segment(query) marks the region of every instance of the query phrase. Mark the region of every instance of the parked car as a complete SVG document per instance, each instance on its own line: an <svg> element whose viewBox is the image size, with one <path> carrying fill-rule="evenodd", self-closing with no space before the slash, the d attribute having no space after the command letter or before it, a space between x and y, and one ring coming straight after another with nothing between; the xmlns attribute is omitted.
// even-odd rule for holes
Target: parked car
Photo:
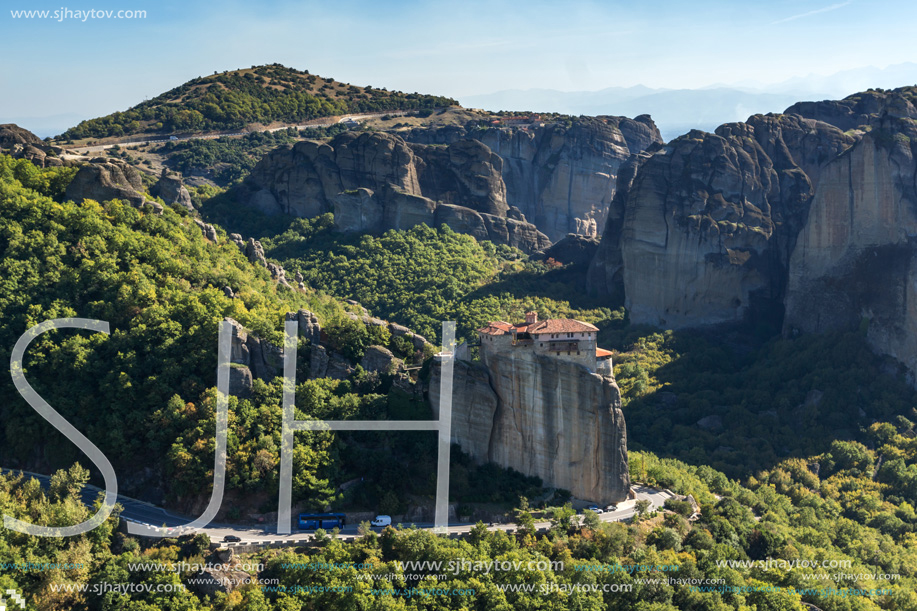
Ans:
<svg viewBox="0 0 917 611"><path fill-rule="evenodd" d="M241 538L237 536L233 535L228 535L223 537L223 542L241 542Z"/></svg>
<svg viewBox="0 0 917 611"><path fill-rule="evenodd" d="M598 514L600 514L604 513L604 510L597 505L593 504L589 506L588 505L587 509L594 512Z"/></svg>
<svg viewBox="0 0 917 611"><path fill-rule="evenodd" d="M617 510L618 509L616 504L610 504L605 507L605 512L612 512Z"/></svg>
<svg viewBox="0 0 917 611"><path fill-rule="evenodd" d="M371 526L376 527L383 527L388 526L392 524L392 520L390 516L386 515L377 515L375 519L371 521Z"/></svg>

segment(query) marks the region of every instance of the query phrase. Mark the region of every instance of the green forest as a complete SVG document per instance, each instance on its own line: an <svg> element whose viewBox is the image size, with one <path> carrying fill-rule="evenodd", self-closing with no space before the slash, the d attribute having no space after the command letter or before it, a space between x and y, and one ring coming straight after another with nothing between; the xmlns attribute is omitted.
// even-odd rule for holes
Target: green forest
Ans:
<svg viewBox="0 0 917 611"><path fill-rule="evenodd" d="M260 158L270 150L278 146L295 142L299 133L291 129L274 132L254 132L238 138L196 139L174 142L167 142L152 151L167 156L169 167L187 176L202 172L222 187L240 179L252 169Z"/></svg>

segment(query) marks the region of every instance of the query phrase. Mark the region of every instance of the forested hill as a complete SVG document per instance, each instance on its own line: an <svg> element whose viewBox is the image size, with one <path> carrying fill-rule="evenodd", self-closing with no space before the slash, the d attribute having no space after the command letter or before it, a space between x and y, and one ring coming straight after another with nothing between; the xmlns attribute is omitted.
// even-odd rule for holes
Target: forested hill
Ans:
<svg viewBox="0 0 917 611"><path fill-rule="evenodd" d="M369 86L359 87L275 64L199 77L125 111L85 121L65 132L61 137L67 139L115 137L141 133L164 133L237 129L253 123L269 124L274 122L297 123L312 119L349 113L430 109L458 104L454 99L438 96L390 91Z"/></svg>

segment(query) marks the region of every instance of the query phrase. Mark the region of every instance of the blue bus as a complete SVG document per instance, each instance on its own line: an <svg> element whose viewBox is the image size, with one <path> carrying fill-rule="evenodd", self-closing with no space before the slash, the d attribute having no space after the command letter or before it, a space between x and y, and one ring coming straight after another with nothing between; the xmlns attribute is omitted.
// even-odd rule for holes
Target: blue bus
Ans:
<svg viewBox="0 0 917 611"><path fill-rule="evenodd" d="M328 513L306 514L299 514L298 523L298 528L302 530L314 530L320 528L325 529L342 528L346 523L346 516L342 513Z"/></svg>

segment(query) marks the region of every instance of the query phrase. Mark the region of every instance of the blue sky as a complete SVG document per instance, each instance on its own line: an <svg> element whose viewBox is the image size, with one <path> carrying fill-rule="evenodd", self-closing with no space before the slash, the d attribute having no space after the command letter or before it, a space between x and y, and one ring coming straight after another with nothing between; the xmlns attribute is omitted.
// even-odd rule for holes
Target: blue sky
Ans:
<svg viewBox="0 0 917 611"><path fill-rule="evenodd" d="M695 88L716 84L768 84L811 74L830 74L852 68L917 61L917 2L853 0L777 0L765 2L719 1L595 2L580 0L565 3L480 1L450 2L375 0L220 2L160 0L4 0L0 21L0 119L62 115L96 116L125 108L197 76L250 65L277 62L356 84L442 94L457 97L513 88L548 88L573 91L642 84L654 87ZM147 10L146 20L70 20L12 19L11 10L62 9Z"/></svg>

